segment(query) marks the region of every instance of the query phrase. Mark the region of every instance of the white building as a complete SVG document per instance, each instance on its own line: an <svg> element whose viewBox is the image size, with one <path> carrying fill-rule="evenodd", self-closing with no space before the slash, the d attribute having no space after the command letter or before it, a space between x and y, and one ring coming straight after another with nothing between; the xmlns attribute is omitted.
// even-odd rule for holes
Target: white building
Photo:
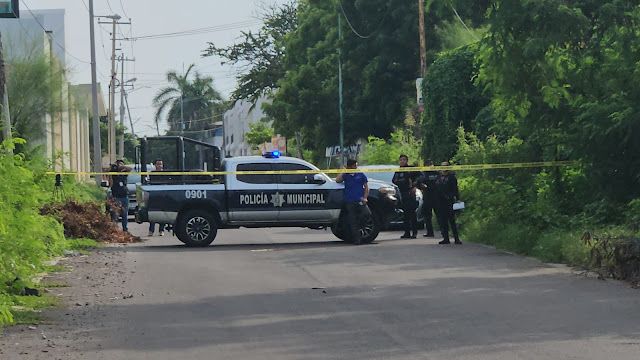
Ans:
<svg viewBox="0 0 640 360"><path fill-rule="evenodd" d="M54 166L56 170L90 171L89 140L89 124L90 118L87 105L87 98L90 93L90 87L84 86L73 86L67 82L66 76L62 74L64 85L60 95L64 108L61 112L54 114L47 114L42 120L45 125L45 133L42 139L32 140L31 145L44 145L44 151L46 156L51 159L56 159L63 153L62 161L55 161ZM29 12L22 12L20 19L1 19L0 26L5 60L30 58L35 59L44 56L50 59L52 64L61 69L66 69L67 62L65 48L66 44L65 9L53 9L51 10L32 10L33 15ZM105 113L103 100L99 99L99 107L101 115ZM9 65L9 77L11 70Z"/></svg>
<svg viewBox="0 0 640 360"><path fill-rule="evenodd" d="M240 100L235 103L232 109L228 110L223 117L224 145L223 155L227 157L253 155L253 147L245 142L245 134L251 131L249 124L258 122L266 116L262 110L262 105L271 101L265 97L261 97L255 104L245 100Z"/></svg>

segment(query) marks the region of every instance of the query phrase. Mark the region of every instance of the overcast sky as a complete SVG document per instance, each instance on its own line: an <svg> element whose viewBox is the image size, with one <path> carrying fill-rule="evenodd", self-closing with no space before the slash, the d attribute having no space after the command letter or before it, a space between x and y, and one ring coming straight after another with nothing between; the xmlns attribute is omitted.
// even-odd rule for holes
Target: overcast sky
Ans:
<svg viewBox="0 0 640 360"><path fill-rule="evenodd" d="M200 54L207 46L207 42L212 42L219 46L229 46L240 39L241 31L256 30L261 26L257 16L265 4L283 4L285 0L94 0L94 11L97 16L117 14L122 17L121 22L129 22L130 17L132 25L120 25L118 30L119 38L173 33L196 29L220 27L215 31L194 35L146 39L142 38L135 41L118 41L116 47L123 50L116 54L123 54L128 58L135 58L135 62L125 62L125 80L136 78L134 89L129 90L129 103L136 135L155 135L154 110L151 100L161 87L167 84L165 75L168 70L182 71L192 63L196 63L196 69L203 74L213 76L215 86L227 99L236 86L235 71L230 66L220 66L220 59L216 57L201 58ZM91 83L88 0L20 0L20 14L27 14L29 9L66 9L66 38L67 62L71 72L70 79L72 84ZM98 68L98 81L102 83L102 90L107 104L111 49L110 33L113 26L99 23L96 18L96 57ZM116 101L116 114L119 113L119 97ZM105 22L110 19L98 19Z"/></svg>

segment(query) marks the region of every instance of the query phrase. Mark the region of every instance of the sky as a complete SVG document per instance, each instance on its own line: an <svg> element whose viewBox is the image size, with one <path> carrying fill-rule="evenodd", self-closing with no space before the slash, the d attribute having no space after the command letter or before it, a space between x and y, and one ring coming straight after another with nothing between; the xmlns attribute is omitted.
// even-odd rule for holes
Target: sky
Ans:
<svg viewBox="0 0 640 360"><path fill-rule="evenodd" d="M117 14L123 18L119 22L131 22L131 25L123 24L118 26L118 38L139 38L134 41L116 41L117 56L124 54L125 58L135 58L135 62L124 62L124 81L137 78L127 93L136 136L156 136L152 98L166 84L166 71L174 70L180 73L192 63L201 74L213 77L213 85L227 99L236 86L235 69L228 65L222 66L218 57L201 57L201 52L208 47L207 43L212 42L219 47L225 47L241 40L241 31L258 30L261 25L258 16L267 4L284 4L285 0L94 0L94 15L101 16ZM66 16L66 42L65 46L67 65L70 71L69 79L72 84L91 83L90 49L88 0L20 0L20 14L27 14L29 10L54 9L64 9ZM97 75L107 104L109 78L111 63L111 24L98 24L112 20L105 18L95 19L95 32ZM174 33L210 27L203 33L181 36L144 38L144 36ZM119 96L116 96L116 114L119 114ZM161 123L161 135L167 127L165 123ZM129 127L127 117L125 123Z"/></svg>

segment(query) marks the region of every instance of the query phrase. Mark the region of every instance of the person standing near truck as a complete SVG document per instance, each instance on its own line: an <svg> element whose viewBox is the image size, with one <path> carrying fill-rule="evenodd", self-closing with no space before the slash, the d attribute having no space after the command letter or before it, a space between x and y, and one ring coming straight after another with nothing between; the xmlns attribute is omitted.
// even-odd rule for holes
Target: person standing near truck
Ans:
<svg viewBox="0 0 640 360"><path fill-rule="evenodd" d="M415 239L417 236L417 219L416 210L418 206L418 202L416 198L416 192L415 181L418 174L417 172L399 171L394 174L393 183L397 185L400 191L404 221L404 233L400 238L411 238ZM408 163L408 156L404 154L400 155L398 160L400 168L406 168L411 166Z"/></svg>
<svg viewBox="0 0 640 360"><path fill-rule="evenodd" d="M344 208L347 213L346 216L348 227L352 236L354 245L358 245L361 243L362 235L360 231L360 218L370 213L367 204L369 192L368 180L365 174L360 172L352 173L340 173L336 179L336 183L345 183L344 196ZM357 169L357 161L353 159L348 159L345 169Z"/></svg>
<svg viewBox="0 0 640 360"><path fill-rule="evenodd" d="M154 168L153 172L161 172L163 169L163 160L161 159L156 159L153 164ZM149 237L153 236L153 235L155 231L155 227L156 223L154 222L150 222L148 235ZM165 225L164 223L158 223L159 236L163 236L164 235L164 231ZM148 178L148 179L150 183L152 182L151 177L154 175L150 174Z"/></svg>
<svg viewBox="0 0 640 360"><path fill-rule="evenodd" d="M453 205L457 199L459 201L459 191L455 175L449 170L442 170L435 184L436 195L435 210L443 239L439 244L450 244L449 235L449 226L450 224L454 239L456 244L462 244L459 238L457 226L455 220L455 214L453 209ZM441 166L450 166L451 164L447 161L442 162Z"/></svg>
<svg viewBox="0 0 640 360"><path fill-rule="evenodd" d="M112 209L111 213L112 221L117 222L118 218L118 214L121 218L122 226L123 231L128 232L128 218L129 202L127 186L127 173L131 171L131 167L125 165L124 160L117 160L116 163L111 166L110 171L112 173L125 173L123 174L109 174L109 186L111 189L111 193L117 204L117 209Z"/></svg>
<svg viewBox="0 0 640 360"><path fill-rule="evenodd" d="M417 186L421 189L423 196L423 203L422 208L425 226L427 231L423 236L426 237L434 237L434 230L432 218L432 215L435 209L435 185L440 173L436 171L423 171L420 177L416 181ZM423 166L430 167L434 165L432 159L426 159Z"/></svg>

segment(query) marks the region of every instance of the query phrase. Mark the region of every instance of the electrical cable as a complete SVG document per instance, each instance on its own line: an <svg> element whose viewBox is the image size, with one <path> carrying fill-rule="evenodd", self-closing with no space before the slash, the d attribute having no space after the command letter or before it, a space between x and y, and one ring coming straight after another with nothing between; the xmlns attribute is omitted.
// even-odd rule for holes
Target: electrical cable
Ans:
<svg viewBox="0 0 640 360"><path fill-rule="evenodd" d="M337 1L339 2L340 8L343 15L352 32L359 37L363 39L368 39L372 37L377 34L380 30L389 13L391 8L390 4L390 0L387 4L387 11L378 25L376 30L370 34L366 36L362 35L356 31L349 20L348 16L347 16L342 4L342 0Z"/></svg>
<svg viewBox="0 0 640 360"><path fill-rule="evenodd" d="M472 36L476 41L478 41L480 40L467 26L456 10L450 2L450 5L455 14L459 20L462 24Z"/></svg>
<svg viewBox="0 0 640 360"><path fill-rule="evenodd" d="M109 0L106 1L109 8L112 14L115 14L115 12L114 12Z"/></svg>
<svg viewBox="0 0 640 360"><path fill-rule="evenodd" d="M123 5L122 0L120 0L120 4L124 15L125 15L125 17L130 19L130 18L126 12Z"/></svg>
<svg viewBox="0 0 640 360"><path fill-rule="evenodd" d="M152 40L166 38L185 36L195 35L208 33L213 32L225 31L240 28L246 27L254 25L259 25L263 23L260 21L253 20L227 24L223 25L181 31L169 33L158 34L138 36L125 39L126 40Z"/></svg>

